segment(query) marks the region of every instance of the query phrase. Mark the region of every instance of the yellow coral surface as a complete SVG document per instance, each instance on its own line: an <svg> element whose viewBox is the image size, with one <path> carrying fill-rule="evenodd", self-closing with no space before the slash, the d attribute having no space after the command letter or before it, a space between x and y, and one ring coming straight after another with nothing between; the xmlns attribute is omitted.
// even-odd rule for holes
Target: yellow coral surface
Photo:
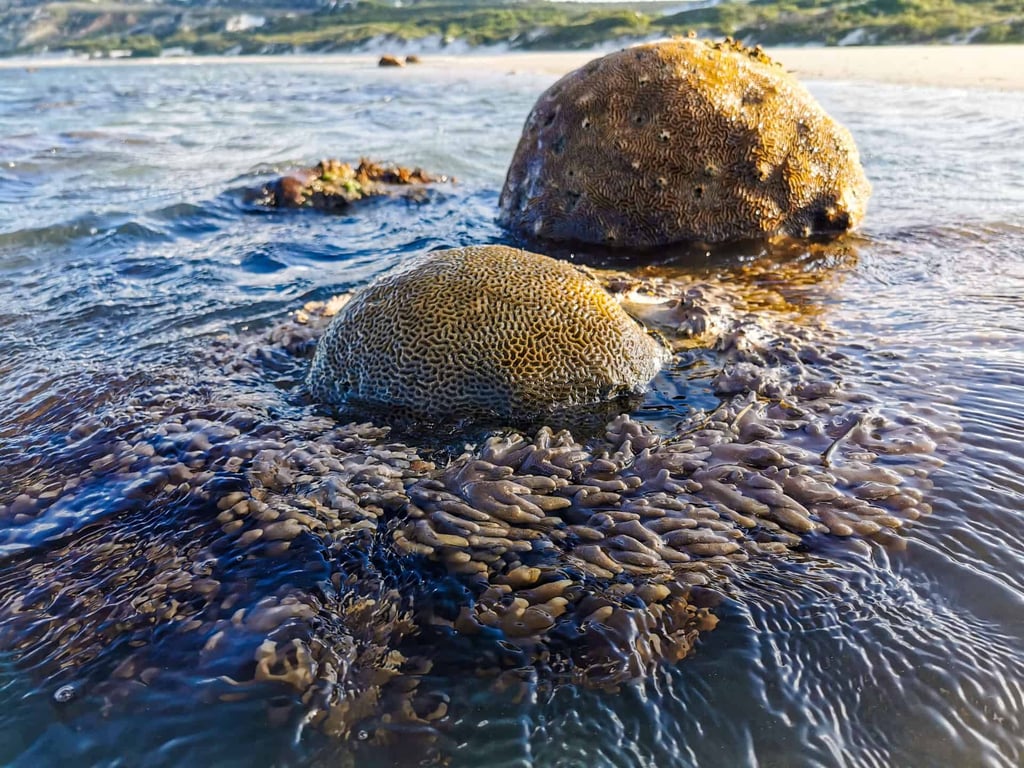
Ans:
<svg viewBox="0 0 1024 768"><path fill-rule="evenodd" d="M683 39L628 48L594 61L562 78L542 95L528 117L500 198L500 222L528 236L622 247L648 247L683 241L718 242L752 238L835 234L854 227L863 217L870 191L852 135L826 113L804 87L758 49L748 49L734 42Z"/></svg>
<svg viewBox="0 0 1024 768"><path fill-rule="evenodd" d="M642 392L664 361L665 351L594 279L576 267L544 256L501 246L476 246L426 254L366 287L338 314L318 345L308 382L314 396L330 402L358 401L407 409L434 419L490 413L502 417L532 416L558 408L574 408Z"/></svg>

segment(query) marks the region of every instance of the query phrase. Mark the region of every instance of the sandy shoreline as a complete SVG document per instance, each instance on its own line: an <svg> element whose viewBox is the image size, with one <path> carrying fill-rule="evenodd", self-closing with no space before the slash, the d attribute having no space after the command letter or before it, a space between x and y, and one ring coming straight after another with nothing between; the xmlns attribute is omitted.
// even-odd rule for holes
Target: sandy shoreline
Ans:
<svg viewBox="0 0 1024 768"><path fill-rule="evenodd" d="M768 52L802 79L894 83L910 85L1003 90L1024 90L1024 45L982 46L888 46L772 48ZM276 65L375 66L378 54L360 54L226 57L184 57L180 58L75 61L56 59L0 59L0 69L36 69L46 67L141 66L168 65L177 66L250 63ZM422 54L424 63L416 68L425 70L456 69L468 73L512 72L559 75L569 71L601 54L593 51L579 52L473 53L461 55Z"/></svg>
<svg viewBox="0 0 1024 768"><path fill-rule="evenodd" d="M1005 90L1024 90L1024 45L1000 46L889 46L774 48L767 49L770 55L803 80L830 80L876 82L924 86ZM600 55L593 52L546 52L542 53L517 53L502 55L424 56L424 61L435 66L465 66L468 71L493 70L542 73L556 75L567 72Z"/></svg>
<svg viewBox="0 0 1024 768"><path fill-rule="evenodd" d="M770 54L803 79L861 81L962 88L977 88L1003 90L1024 90L1024 45L1002 46L893 46L829 48L779 48L770 50Z"/></svg>

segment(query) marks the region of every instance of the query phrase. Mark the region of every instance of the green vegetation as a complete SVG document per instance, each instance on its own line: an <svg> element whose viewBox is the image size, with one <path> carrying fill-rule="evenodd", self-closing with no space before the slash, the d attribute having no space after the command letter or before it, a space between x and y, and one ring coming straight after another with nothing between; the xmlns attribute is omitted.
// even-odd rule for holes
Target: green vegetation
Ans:
<svg viewBox="0 0 1024 768"><path fill-rule="evenodd" d="M766 45L812 42L833 45L842 41L866 44L884 44L950 42L994 43L999 42L1024 42L1024 0L864 0L860 2L837 2L833 0L753 0L749 3L728 0L718 5L691 12L683 12L660 20L666 29L676 30L695 27L710 34L731 35Z"/></svg>
<svg viewBox="0 0 1024 768"><path fill-rule="evenodd" d="M197 54L318 52L341 51L372 43L396 47L428 40L435 44L502 45L518 49L583 49L611 41L686 34L692 29L703 35L733 35L751 44L794 44L971 42L978 43L1024 42L1024 0L723 0L720 4L664 15L665 5L647 2L592 5L536 0L407 0L399 5L385 0L360 0L328 5L249 0L180 0L132 5L115 1L38 3L33 0L17 0L0 12L0 54L29 53L63 49L96 55L129 50L133 56L156 56L169 49L183 49ZM228 24L242 12L262 17L260 25Z"/></svg>
<svg viewBox="0 0 1024 768"><path fill-rule="evenodd" d="M250 32L224 36L246 52L275 51L296 48L311 51L340 50L366 44L385 37L397 44L420 41L430 38L448 43L460 40L471 46L504 45L523 49L538 48L557 49L590 47L618 37L639 37L655 31L651 15L632 10L540 2L501 2L466 5L441 2L420 2L401 7L374 0L369 0L327 12L278 19Z"/></svg>
<svg viewBox="0 0 1024 768"><path fill-rule="evenodd" d="M66 42L62 47L74 52L98 55L108 54L112 51L122 51L129 52L132 57L156 57L161 55L163 48L161 42L151 34L142 35L110 35L99 38L87 38L83 40L75 40Z"/></svg>

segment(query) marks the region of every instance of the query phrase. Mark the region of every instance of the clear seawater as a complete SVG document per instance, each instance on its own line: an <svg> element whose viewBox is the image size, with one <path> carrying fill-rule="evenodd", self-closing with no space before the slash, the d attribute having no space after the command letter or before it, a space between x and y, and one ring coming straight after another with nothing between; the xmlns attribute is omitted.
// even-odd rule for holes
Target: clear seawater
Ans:
<svg viewBox="0 0 1024 768"><path fill-rule="evenodd" d="M452 766L1018 766L1024 764L1024 134L1024 93L812 81L809 89L854 133L874 188L869 217L844 258L791 289L838 333L838 344L861 362L859 386L888 401L952 408L963 432L932 474L931 513L913 525L902 550L874 547L867 558L837 558L826 575L765 568L739 573L716 630L703 636L694 655L615 692L560 687L502 699L471 680L452 685L458 713L445 738ZM35 459L97 405L131 397L135 381L189 379L196 353L222 334L269 327L305 302L357 287L410 254L440 247L504 240L493 219L505 168L529 107L553 77L524 74L450 72L430 67L393 70L269 59L259 63L0 69L0 484L31 481ZM61 706L52 681L10 653L0 657L0 765L344 765L348 746L271 724L255 704L197 703L143 688L129 707ZM344 215L255 211L242 192L276 169L362 155L455 175L459 182L420 204L371 203ZM726 258L684 267L703 279L741 280L749 273ZM24 562L2 556L0 572Z"/></svg>

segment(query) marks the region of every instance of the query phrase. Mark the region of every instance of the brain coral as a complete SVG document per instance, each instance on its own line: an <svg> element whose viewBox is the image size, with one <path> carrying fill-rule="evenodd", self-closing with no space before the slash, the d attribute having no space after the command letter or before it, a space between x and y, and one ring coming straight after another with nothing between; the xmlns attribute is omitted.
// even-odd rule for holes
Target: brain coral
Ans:
<svg viewBox="0 0 1024 768"><path fill-rule="evenodd" d="M501 246L478 246L431 253L414 260L366 287L337 315L319 343L307 382L314 397L333 403L358 402L408 410L417 415L437 419L491 414L504 418L530 418L558 409L585 406L640 392L657 372L666 354L658 342L636 323L594 279L574 266L540 255Z"/></svg>
<svg viewBox="0 0 1024 768"><path fill-rule="evenodd" d="M838 233L855 226L863 216L870 190L851 134L826 114L804 87L758 49L747 49L736 43L685 39L627 48L592 62L562 78L541 96L527 119L500 198L500 223L530 236L622 247L647 247L694 240L713 242L784 235L795 236Z"/></svg>

